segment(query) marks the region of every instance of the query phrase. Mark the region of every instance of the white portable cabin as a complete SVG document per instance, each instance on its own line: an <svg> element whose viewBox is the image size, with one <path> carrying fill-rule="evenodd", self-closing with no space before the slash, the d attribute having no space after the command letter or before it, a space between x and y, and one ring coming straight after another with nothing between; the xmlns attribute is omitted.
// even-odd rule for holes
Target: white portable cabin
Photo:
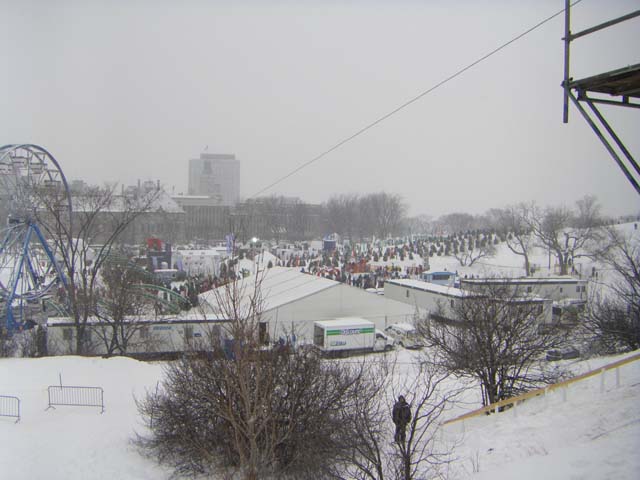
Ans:
<svg viewBox="0 0 640 480"><path fill-rule="evenodd" d="M463 298L464 293L461 289L413 279L395 279L385 281L384 288L384 296L391 299L411 305L420 311L423 316L427 313L431 313L437 310L444 310L444 316L451 316L451 309Z"/></svg>
<svg viewBox="0 0 640 480"><path fill-rule="evenodd" d="M556 302L566 300L584 301L588 300L587 293L588 280L580 279L569 276L559 276L555 277L528 277L506 278L486 278L460 279L460 288L471 291L477 291L488 285L506 285L517 290L522 294L530 294L549 299Z"/></svg>
<svg viewBox="0 0 640 480"><path fill-rule="evenodd" d="M465 290L412 279L398 279L385 281L385 296L412 305L420 311L422 315L439 312L443 317L454 320L456 304L473 295L473 291ZM519 301L538 303L540 308L540 323L545 324L552 324L552 300L525 293Z"/></svg>
<svg viewBox="0 0 640 480"><path fill-rule="evenodd" d="M178 317L162 316L150 319L133 318L125 320L121 327L128 337L128 342L127 354L136 355L143 357L161 354L170 354L182 352L190 349L200 341L207 342L211 335L225 337L225 322L214 318L208 319L193 313L185 312ZM77 331L71 318L65 317L52 317L47 320L46 326L47 338L47 347L49 354L54 355L73 354L75 350L77 335ZM112 325L94 318L88 320L85 332L89 353L100 355L108 354L107 343L112 333Z"/></svg>

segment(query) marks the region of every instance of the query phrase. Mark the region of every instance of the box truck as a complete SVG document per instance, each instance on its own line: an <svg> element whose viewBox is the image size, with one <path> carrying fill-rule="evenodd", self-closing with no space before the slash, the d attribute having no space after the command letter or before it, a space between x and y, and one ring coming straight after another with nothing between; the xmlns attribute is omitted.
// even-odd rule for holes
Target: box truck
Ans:
<svg viewBox="0 0 640 480"><path fill-rule="evenodd" d="M359 318L350 317L314 322L314 344L323 354L336 356L343 355L376 351L388 351L394 348L394 339L377 329L373 322Z"/></svg>

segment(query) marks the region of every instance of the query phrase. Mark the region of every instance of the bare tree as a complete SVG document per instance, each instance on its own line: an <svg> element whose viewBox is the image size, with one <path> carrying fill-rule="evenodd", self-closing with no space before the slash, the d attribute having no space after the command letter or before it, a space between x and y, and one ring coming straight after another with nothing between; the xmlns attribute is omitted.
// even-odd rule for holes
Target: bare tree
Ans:
<svg viewBox="0 0 640 480"><path fill-rule="evenodd" d="M461 266L471 266L480 259L493 257L496 253L496 249L491 240L491 236L485 235L481 241L474 244L471 239L466 245L463 243L458 251L451 254L458 260Z"/></svg>
<svg viewBox="0 0 640 480"><path fill-rule="evenodd" d="M311 231L313 226L311 223L311 210L310 206L304 203L299 199L295 198L287 207L286 229L287 239L295 241L300 241L306 238L307 232Z"/></svg>
<svg viewBox="0 0 640 480"><path fill-rule="evenodd" d="M439 441L438 436L441 415L454 401L459 391L450 389L448 385L443 385L449 373L436 370L430 365L418 361L408 369L403 366L401 371L397 362L386 357L378 360L361 360L354 364L364 372L353 391L353 401L342 420L342 426L337 432L342 438L342 443L352 446L343 450L331 469L331 477L337 479L368 480L400 479L405 480L435 478L442 473L442 468L451 460L452 446ZM390 425L392 406L400 391L411 403L412 415L405 442L388 443L393 436L394 428Z"/></svg>
<svg viewBox="0 0 640 480"><path fill-rule="evenodd" d="M386 238L399 232L405 218L407 208L402 199L399 195L381 192L364 196L360 200L360 210L362 217L370 227L370 232L380 238Z"/></svg>
<svg viewBox="0 0 640 480"><path fill-rule="evenodd" d="M412 373L412 378L406 378L401 388L410 404L412 411L412 418L409 424L405 442L397 443L394 453L393 472L392 478L404 480L436 478L441 478L444 469L453 459L453 446L437 440L440 427L440 422L443 412L452 405L461 390L457 388L452 389L445 383L449 376L449 372L440 370L430 362L420 362Z"/></svg>
<svg viewBox="0 0 640 480"><path fill-rule="evenodd" d="M285 197L273 195L261 198L258 204L258 211L262 217L268 219L267 225L267 236L278 241L283 238L287 238L287 226L289 203Z"/></svg>
<svg viewBox="0 0 640 480"><path fill-rule="evenodd" d="M621 350L634 350L640 348L640 242L637 236L625 235L614 227L610 227L605 230L605 247L599 248L594 254L608 269L606 277L600 280L602 289L596 291L595 296L588 305L587 325L605 352L609 353Z"/></svg>
<svg viewBox="0 0 640 480"><path fill-rule="evenodd" d="M248 200L245 202L235 206L229 214L229 231L232 232L241 243L246 243L253 236L262 236L263 226L262 218L258 211L259 207L258 203L254 200Z"/></svg>
<svg viewBox="0 0 640 480"><path fill-rule="evenodd" d="M400 196L389 194L383 192L369 196L372 205L372 209L375 216L378 236L382 238L392 235L397 234L406 214L407 207Z"/></svg>
<svg viewBox="0 0 640 480"><path fill-rule="evenodd" d="M152 336L148 326L148 320L156 316L160 300L155 291L145 288L153 279L150 273L135 266L124 256L110 255L101 270L101 285L98 289L97 295L98 299L95 313L97 321L92 330L97 333L104 346L107 355L119 354L124 355L132 351L138 352L142 351L149 352L159 346L157 340ZM181 306L176 306L177 311Z"/></svg>
<svg viewBox="0 0 640 480"><path fill-rule="evenodd" d="M524 261L525 276L531 276L531 269L529 257L533 246L533 238L530 225L532 220L531 216L536 207L533 203L521 203L509 206L496 212L498 232L503 236L509 249L515 254L523 257Z"/></svg>
<svg viewBox="0 0 640 480"><path fill-rule="evenodd" d="M547 350L564 345L566 332L553 328L543 328L541 321L543 306L539 300L526 296L515 287L505 282L490 282L481 289L454 301L452 306L447 309L442 305L419 323L419 330L424 337L426 345L432 349L433 362L450 372L477 379L481 387L484 406L512 396L546 381L541 371L535 367Z"/></svg>
<svg viewBox="0 0 640 480"><path fill-rule="evenodd" d="M159 190L138 191L127 194L117 195L115 185L101 187L89 187L73 196L73 214L71 219L63 208L65 192L58 190L48 190L39 192L41 209L36 212L39 223L43 228L49 241L55 246L56 253L66 277L65 298L69 307L71 317L75 325L75 351L79 354L89 353L91 346L87 324L90 318L95 314L98 301L97 291L100 269L126 228L140 216L151 208L159 194Z"/></svg>
<svg viewBox="0 0 640 480"><path fill-rule="evenodd" d="M325 214L327 218L327 224L330 231L337 233L344 237L351 239L355 238L356 233L359 233L359 198L357 194L345 194L331 197L325 205Z"/></svg>
<svg viewBox="0 0 640 480"><path fill-rule="evenodd" d="M406 234L411 235L422 235L427 234L432 232L433 228L432 224L433 224L431 216L424 214L415 217L411 217L406 219L404 229Z"/></svg>
<svg viewBox="0 0 640 480"><path fill-rule="evenodd" d="M576 212L564 207L548 208L543 212L536 208L530 218L530 226L541 247L546 248L555 255L560 267L560 275L566 275L570 273L570 266L574 265L576 258L590 256L590 247L593 242L599 241L601 234L602 219L599 206L595 197L591 196L586 196L578 201Z"/></svg>
<svg viewBox="0 0 640 480"><path fill-rule="evenodd" d="M437 222L441 227L445 229L450 233L466 233L476 228L476 223L473 215L466 213L454 212L456 213L447 214L442 216L437 219Z"/></svg>
<svg viewBox="0 0 640 480"><path fill-rule="evenodd" d="M325 214L327 218L327 224L329 229L344 236L352 239L356 237L362 238L373 235L383 238L400 233L405 221L407 207L399 195L381 192L360 196L354 194L334 196L325 204Z"/></svg>

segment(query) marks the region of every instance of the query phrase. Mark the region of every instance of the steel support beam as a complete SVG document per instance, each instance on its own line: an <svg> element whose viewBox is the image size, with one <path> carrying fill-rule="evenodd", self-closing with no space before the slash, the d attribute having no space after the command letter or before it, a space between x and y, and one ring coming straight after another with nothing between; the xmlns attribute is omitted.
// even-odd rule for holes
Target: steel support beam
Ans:
<svg viewBox="0 0 640 480"><path fill-rule="evenodd" d="M590 102L594 104L601 104L617 106L632 108L640 108L640 103L632 103L628 101L619 101L603 99L598 98L588 97L585 94L585 98Z"/></svg>
<svg viewBox="0 0 640 480"><path fill-rule="evenodd" d="M572 92L569 92L569 97L601 141L607 150L614 159L627 178L633 186L638 194L640 194L640 186L636 180L631 174L620 157L600 130L588 113L582 106L579 100L574 96Z"/></svg>
<svg viewBox="0 0 640 480"><path fill-rule="evenodd" d="M565 27L564 48L564 77L563 86L564 90L563 103L563 123L568 123L569 115L569 98L570 90L569 83L570 79L569 77L570 73L569 69L570 51L570 8L571 4L570 0L565 0Z"/></svg>
<svg viewBox="0 0 640 480"><path fill-rule="evenodd" d="M565 32L565 37L563 40L567 39L570 41L572 41L583 36L590 34L603 29L617 24L630 19L640 16L640 9L630 13L595 26L584 30L575 34L570 34L570 32Z"/></svg>
<svg viewBox="0 0 640 480"><path fill-rule="evenodd" d="M635 170L638 175L640 175L640 168L635 160L629 151L622 142L615 132L611 127L604 117L592 102L587 98L584 101L588 104L594 114L597 118L623 154L624 154L628 161Z"/></svg>

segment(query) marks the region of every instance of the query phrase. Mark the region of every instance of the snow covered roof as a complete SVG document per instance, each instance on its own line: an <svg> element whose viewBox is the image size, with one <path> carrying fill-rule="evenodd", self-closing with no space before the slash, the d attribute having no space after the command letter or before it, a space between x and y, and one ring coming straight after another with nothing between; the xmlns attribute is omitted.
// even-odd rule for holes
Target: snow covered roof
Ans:
<svg viewBox="0 0 640 480"><path fill-rule="evenodd" d="M207 195L172 195L173 200L188 199L208 199L211 197Z"/></svg>
<svg viewBox="0 0 640 480"><path fill-rule="evenodd" d="M173 315L143 316L126 317L123 322L125 324L169 324L192 323L197 322L210 323L224 321L224 319L214 317L209 315L205 315L196 308L186 311L181 311ZM67 327L71 326L75 328L75 323L72 317L47 317L46 326ZM106 322L97 317L92 316L87 319L87 324L92 325L97 325Z"/></svg>
<svg viewBox="0 0 640 480"><path fill-rule="evenodd" d="M439 294L457 297L462 297L466 294L461 289L413 279L395 279L393 280L386 280L385 283L389 283L419 290L429 292L437 293Z"/></svg>
<svg viewBox="0 0 640 480"><path fill-rule="evenodd" d="M301 272L298 268L274 267L270 269L259 270L258 281L263 301L263 312L268 311L327 289L338 286L339 282ZM238 289L242 294L242 300L243 308L248 305L250 297L254 295L256 284L256 278L253 274L238 281ZM225 296L227 290L223 287L200 294L200 300L214 307L217 303L217 296Z"/></svg>
<svg viewBox="0 0 640 480"><path fill-rule="evenodd" d="M129 199L125 202L125 198L121 195L114 195L111 204L104 205L97 209L94 203L86 201L85 197L76 195L72 199L73 210L77 212L89 212L95 210L103 213L110 212L123 212L129 210L135 210L137 205ZM161 212L168 213L185 214L184 210L164 191L159 191L157 196L147 210L150 213ZM140 200L141 204L144 205L144 200Z"/></svg>
<svg viewBox="0 0 640 480"><path fill-rule="evenodd" d="M566 284L574 284L579 282L586 283L588 280L579 279L569 276L558 276L556 277L533 277L503 278L471 278L461 279L461 283L478 284L547 284L557 284L561 283Z"/></svg>
<svg viewBox="0 0 640 480"><path fill-rule="evenodd" d="M410 279L395 279L384 282L423 291L442 295L461 298L464 297L472 297L478 294L471 291L465 290L458 288L441 285L423 281ZM516 298L509 299L512 302L551 302L551 300L536 295L524 294Z"/></svg>
<svg viewBox="0 0 640 480"><path fill-rule="evenodd" d="M374 328L374 322L358 317L342 317L333 320L317 321L315 323L320 326L326 328L342 328L365 327L369 327Z"/></svg>
<svg viewBox="0 0 640 480"><path fill-rule="evenodd" d="M220 248L216 249L201 249L177 250L173 252L176 257L186 258L184 259L195 257L209 257L226 256L227 254L225 248Z"/></svg>

